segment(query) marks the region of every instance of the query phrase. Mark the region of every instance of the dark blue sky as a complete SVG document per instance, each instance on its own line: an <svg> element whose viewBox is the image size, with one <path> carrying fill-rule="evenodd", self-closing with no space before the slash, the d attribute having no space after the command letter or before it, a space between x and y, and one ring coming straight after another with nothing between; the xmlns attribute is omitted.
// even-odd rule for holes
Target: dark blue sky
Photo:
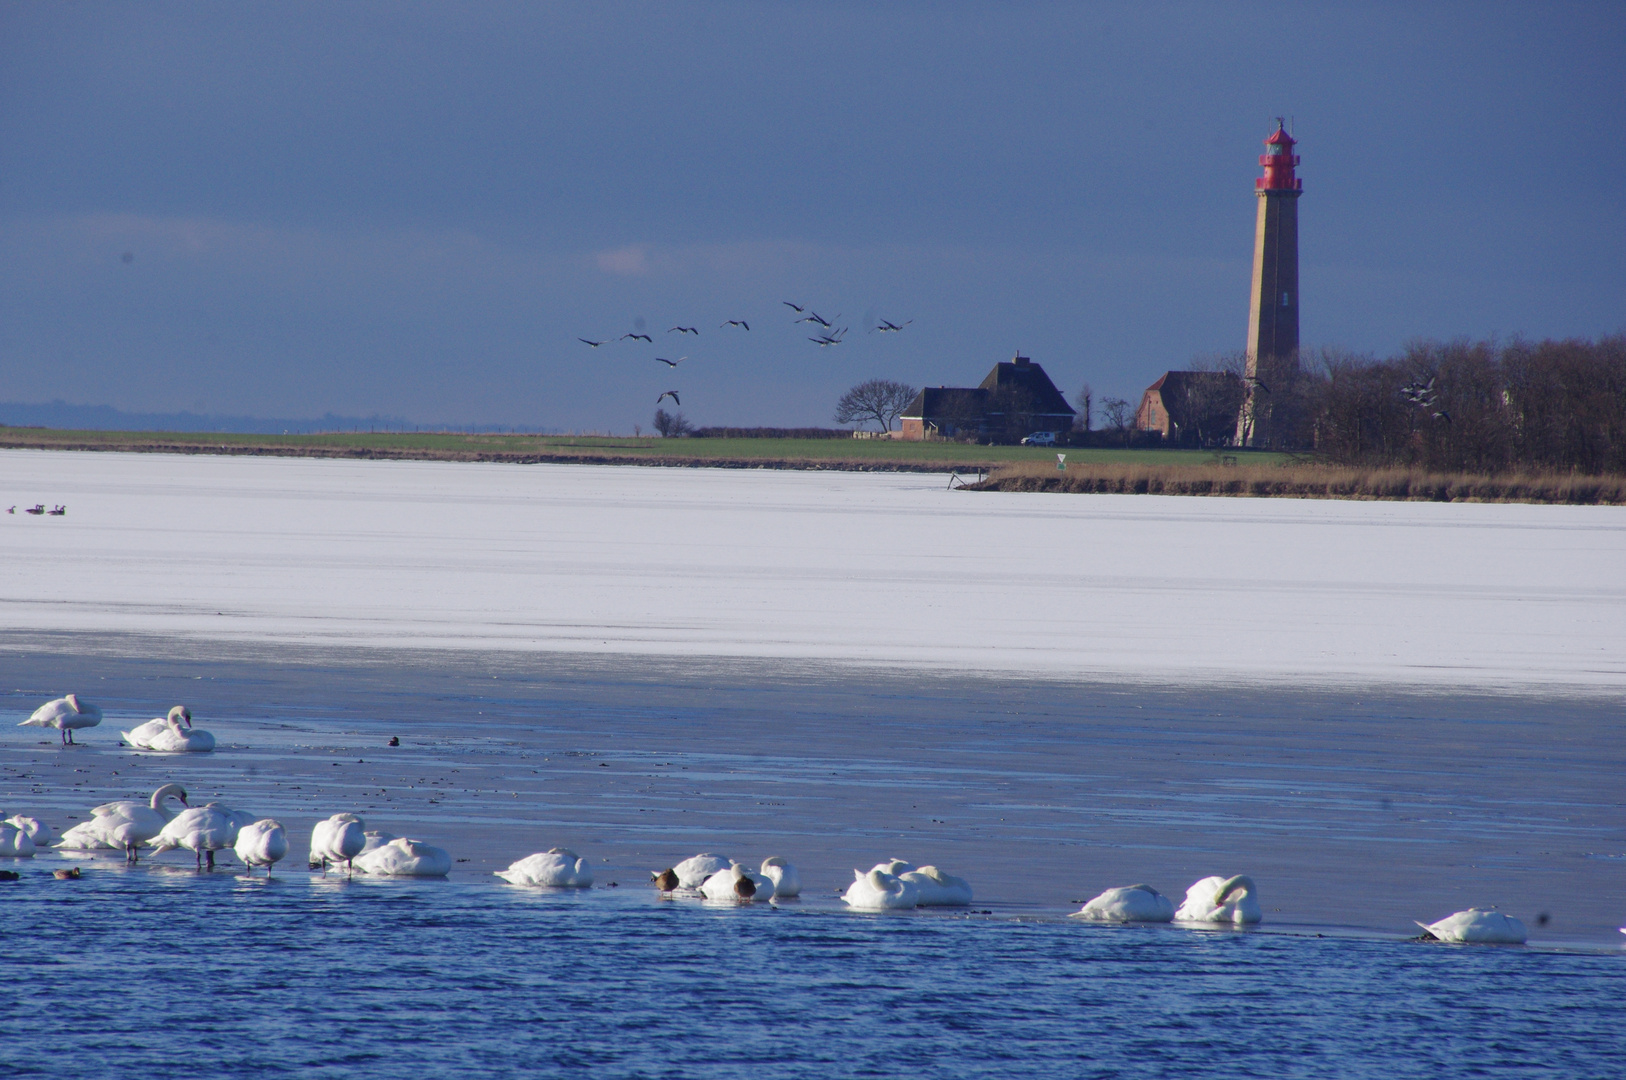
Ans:
<svg viewBox="0 0 1626 1080"><path fill-rule="evenodd" d="M1259 145L1277 113L1292 116L1302 145L1303 342L1384 354L1419 336L1597 336L1626 326L1626 5L1130 5L897 3L623 4L0 4L0 16L0 399L279 416L336 413L622 431L647 422L661 390L682 389L686 414L700 423L827 423L838 393L862 377L968 384L1018 349L1044 364L1064 389L1132 397L1163 370L1244 344ZM821 350L790 322L788 298L852 326L846 343ZM575 341L629 332L642 318L657 342L588 349ZM864 332L874 317L916 320L899 335ZM652 358L689 355L675 377ZM663 332L677 323L699 327L698 339ZM750 320L751 332L718 329L730 317Z"/></svg>

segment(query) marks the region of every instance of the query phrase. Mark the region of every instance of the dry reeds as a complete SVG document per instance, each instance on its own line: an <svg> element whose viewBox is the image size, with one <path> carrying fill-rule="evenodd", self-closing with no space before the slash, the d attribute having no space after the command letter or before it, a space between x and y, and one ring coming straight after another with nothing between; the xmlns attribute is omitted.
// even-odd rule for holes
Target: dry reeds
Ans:
<svg viewBox="0 0 1626 1080"><path fill-rule="evenodd" d="M1391 468L1368 469L1307 464L1280 466L1162 465L1070 463L1065 473L1048 464L1026 463L996 468L975 490L1250 497L1277 497L1448 502L1514 502L1547 504L1626 505L1626 476L1588 476L1565 473L1517 473L1500 475L1448 474Z"/></svg>

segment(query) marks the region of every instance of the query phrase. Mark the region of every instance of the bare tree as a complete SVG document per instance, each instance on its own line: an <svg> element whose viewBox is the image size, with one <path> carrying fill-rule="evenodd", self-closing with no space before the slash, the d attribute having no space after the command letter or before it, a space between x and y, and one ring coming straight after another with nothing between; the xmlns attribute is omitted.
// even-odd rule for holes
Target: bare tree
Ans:
<svg viewBox="0 0 1626 1080"><path fill-rule="evenodd" d="M1121 436L1126 447L1129 443L1130 433L1135 414L1135 408L1126 400L1110 396L1102 401L1102 414L1107 427Z"/></svg>
<svg viewBox="0 0 1626 1080"><path fill-rule="evenodd" d="M686 419L680 411L674 414L669 414L663 409L658 408L653 419L653 424L657 432L663 437L679 437L689 434L693 427Z"/></svg>
<svg viewBox="0 0 1626 1080"><path fill-rule="evenodd" d="M1077 411L1077 415L1075 419L1075 428L1087 432L1092 431L1093 409L1093 390L1089 383L1085 382L1075 396L1074 401Z"/></svg>
<svg viewBox="0 0 1626 1080"><path fill-rule="evenodd" d="M837 423L862 423L873 419L883 431L889 431L892 424L918 393L917 389L902 382L872 378L853 387L839 400L834 419Z"/></svg>

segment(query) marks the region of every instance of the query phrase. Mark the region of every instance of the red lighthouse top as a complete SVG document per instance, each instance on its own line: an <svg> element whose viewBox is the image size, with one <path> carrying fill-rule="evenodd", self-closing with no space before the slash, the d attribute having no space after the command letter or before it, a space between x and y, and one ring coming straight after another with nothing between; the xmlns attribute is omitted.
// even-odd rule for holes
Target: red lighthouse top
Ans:
<svg viewBox="0 0 1626 1080"><path fill-rule="evenodd" d="M1293 169L1300 163L1300 158L1292 152L1296 142L1285 130L1282 119L1278 117L1278 128L1265 142L1266 152L1259 160L1264 169L1264 176L1256 180L1256 190L1302 190L1302 181L1295 178Z"/></svg>

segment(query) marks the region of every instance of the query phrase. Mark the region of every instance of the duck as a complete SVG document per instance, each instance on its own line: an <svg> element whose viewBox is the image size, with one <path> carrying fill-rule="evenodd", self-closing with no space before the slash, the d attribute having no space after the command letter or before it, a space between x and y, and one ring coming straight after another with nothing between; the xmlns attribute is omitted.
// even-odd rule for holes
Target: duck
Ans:
<svg viewBox="0 0 1626 1080"><path fill-rule="evenodd" d="M511 864L507 870L493 872L497 876L515 885L578 888L592 886L593 878L588 862L569 849L554 847L545 852L533 854Z"/></svg>
<svg viewBox="0 0 1626 1080"><path fill-rule="evenodd" d="M1484 944L1525 944L1528 938L1527 929L1522 921L1493 910L1471 908L1453 914L1431 924L1416 923L1426 935L1442 942Z"/></svg>
<svg viewBox="0 0 1626 1080"><path fill-rule="evenodd" d="M354 868L368 874L386 876L446 877L451 868L451 856L447 851L421 841L399 837L357 856L353 863Z"/></svg>
<svg viewBox="0 0 1626 1080"><path fill-rule="evenodd" d="M77 694L69 694L63 698L55 699L43 705L17 726L30 726L53 727L60 731L63 745L75 744L72 731L99 725L102 719L102 709L90 703L80 700Z"/></svg>
<svg viewBox="0 0 1626 1080"><path fill-rule="evenodd" d="M700 892L707 901L738 902L771 901L776 893L772 880L749 870L737 862L711 875L700 885Z"/></svg>
<svg viewBox="0 0 1626 1080"><path fill-rule="evenodd" d="M167 731L171 722L184 722L189 729L193 725L189 709L183 705L178 705L171 708L166 717L156 718L143 723L128 731L120 731L121 735L127 744L136 749L146 749L152 738L156 737L160 732Z"/></svg>
<svg viewBox="0 0 1626 1080"><path fill-rule="evenodd" d="M272 866L286 856L289 846L285 829L277 820L267 818L255 821L240 828L234 846L234 852L250 874L255 866L266 866L268 877Z"/></svg>
<svg viewBox="0 0 1626 1080"><path fill-rule="evenodd" d="M773 897L778 898L791 898L799 896L801 889L799 874L795 866L782 857L776 856L765 858L760 865L760 875L773 883Z"/></svg>
<svg viewBox="0 0 1626 1080"><path fill-rule="evenodd" d="M670 868L651 875L653 884L659 892L670 893L679 888L679 880L674 870Z"/></svg>
<svg viewBox="0 0 1626 1080"><path fill-rule="evenodd" d="M156 855L177 848L185 848L196 853L198 870L214 869L214 852L234 847L244 823L237 812L231 811L217 803L212 802L200 807L186 809L166 824L161 832L149 842Z"/></svg>
<svg viewBox="0 0 1626 1080"><path fill-rule="evenodd" d="M330 863L344 862L353 870L354 859L367 848L364 819L352 813L338 813L316 824L312 832L308 862L311 869L320 868L325 872Z"/></svg>
<svg viewBox="0 0 1626 1080"><path fill-rule="evenodd" d="M1077 912L1072 913L1070 917L1102 922L1145 922L1168 923L1174 919L1175 907L1172 901L1149 885L1136 884L1131 886L1111 888L1090 900Z"/></svg>
<svg viewBox="0 0 1626 1080"><path fill-rule="evenodd" d="M0 857L32 857L36 851L36 845L26 832L7 821L0 823Z"/></svg>
<svg viewBox="0 0 1626 1080"><path fill-rule="evenodd" d="M49 825L36 818L19 814L4 818L5 823L10 824L24 833L32 840L37 848L49 847L58 839Z"/></svg>
<svg viewBox="0 0 1626 1080"><path fill-rule="evenodd" d="M178 812L168 806L169 799L175 799L184 807L188 806L186 789L175 783L167 783L156 789L147 803L134 800L119 800L103 804L92 809L92 818L67 830L55 846L59 849L75 850L122 849L126 855L126 861L133 864L138 860L139 847L158 836Z"/></svg>
<svg viewBox="0 0 1626 1080"><path fill-rule="evenodd" d="M1203 878L1188 888L1185 900L1172 917L1179 921L1244 924L1256 924L1263 920L1255 883L1246 874L1227 878L1215 876Z"/></svg>
<svg viewBox="0 0 1626 1080"><path fill-rule="evenodd" d="M852 908L862 910L883 910L913 908L918 904L919 891L916 885L884 870L875 867L867 873L855 869L853 882L842 896L843 901Z"/></svg>
<svg viewBox="0 0 1626 1080"><path fill-rule="evenodd" d="M681 861L671 868L678 880L678 887L686 889L698 889L710 876L730 866L732 861L710 853L703 853Z"/></svg>

